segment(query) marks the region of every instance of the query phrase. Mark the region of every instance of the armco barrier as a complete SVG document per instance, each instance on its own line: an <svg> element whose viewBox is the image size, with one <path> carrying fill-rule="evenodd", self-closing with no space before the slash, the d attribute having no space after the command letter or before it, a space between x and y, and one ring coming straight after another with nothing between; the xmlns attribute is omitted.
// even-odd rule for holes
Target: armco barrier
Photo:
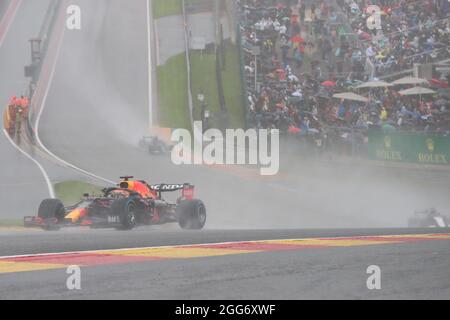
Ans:
<svg viewBox="0 0 450 320"><path fill-rule="evenodd" d="M9 133L10 126L10 122L9 109L7 106L4 110L3 117L3 128L7 130Z"/></svg>
<svg viewBox="0 0 450 320"><path fill-rule="evenodd" d="M369 130L369 158L373 160L380 160L394 162L417 163L431 165L450 165L450 136L446 135L406 132L397 132L387 133L377 130Z"/></svg>

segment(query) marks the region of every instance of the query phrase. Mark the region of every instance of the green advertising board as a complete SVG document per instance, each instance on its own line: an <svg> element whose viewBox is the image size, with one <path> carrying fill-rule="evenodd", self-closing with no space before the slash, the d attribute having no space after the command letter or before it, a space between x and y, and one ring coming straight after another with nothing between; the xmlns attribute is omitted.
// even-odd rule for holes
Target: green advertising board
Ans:
<svg viewBox="0 0 450 320"><path fill-rule="evenodd" d="M450 137L446 136L427 134L403 132L384 132L377 130L371 130L369 133L369 158L375 160L427 164L450 165Z"/></svg>

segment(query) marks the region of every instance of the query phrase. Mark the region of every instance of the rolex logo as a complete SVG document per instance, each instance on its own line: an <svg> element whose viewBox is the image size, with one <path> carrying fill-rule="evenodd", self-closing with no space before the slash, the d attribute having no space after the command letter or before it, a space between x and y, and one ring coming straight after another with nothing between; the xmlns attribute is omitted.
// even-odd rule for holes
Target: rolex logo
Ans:
<svg viewBox="0 0 450 320"><path fill-rule="evenodd" d="M434 140L430 138L431 139L427 139L426 142L428 150L430 153L434 153L435 149L435 144Z"/></svg>
<svg viewBox="0 0 450 320"><path fill-rule="evenodd" d="M388 149L390 149L392 146L392 141L390 137L388 136L387 135L384 139L385 148Z"/></svg>

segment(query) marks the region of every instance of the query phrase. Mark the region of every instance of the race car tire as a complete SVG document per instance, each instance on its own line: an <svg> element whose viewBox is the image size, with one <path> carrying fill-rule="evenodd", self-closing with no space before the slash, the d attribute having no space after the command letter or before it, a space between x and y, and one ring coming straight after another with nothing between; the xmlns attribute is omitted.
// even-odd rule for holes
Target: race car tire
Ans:
<svg viewBox="0 0 450 320"><path fill-rule="evenodd" d="M60 200L56 199L47 199L42 201L39 207L38 213L38 217L42 218L43 219L49 219L56 218L58 222L59 223L63 222L66 214L64 205L63 204Z"/></svg>
<svg viewBox="0 0 450 320"><path fill-rule="evenodd" d="M119 217L120 225L119 230L129 230L133 229L136 225L136 205L134 200L127 198L117 200L112 204L111 209L112 214Z"/></svg>
<svg viewBox="0 0 450 320"><path fill-rule="evenodd" d="M199 230L203 229L206 223L206 208L204 204L201 200L191 200L187 201L182 201L177 208L177 215L179 226L184 230Z"/></svg>

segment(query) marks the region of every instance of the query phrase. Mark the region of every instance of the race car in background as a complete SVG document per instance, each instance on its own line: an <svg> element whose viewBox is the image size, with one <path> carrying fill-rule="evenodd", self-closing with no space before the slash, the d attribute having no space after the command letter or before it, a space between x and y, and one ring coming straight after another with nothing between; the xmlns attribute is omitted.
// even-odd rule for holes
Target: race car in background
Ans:
<svg viewBox="0 0 450 320"><path fill-rule="evenodd" d="M24 226L29 227L38 227L48 230L57 230L64 227L79 226L89 226L93 228L114 228L122 230L130 230L139 225L160 225L170 223L178 223L182 229L200 230L204 228L206 221L206 209L204 203L200 200L194 199L194 186L190 184L164 184L150 185L143 181L134 180L132 176L121 177L122 181L116 187L103 189L103 196L95 197L85 194L83 199L78 203L66 208L61 201L56 199L45 199L40 205L37 216L24 218ZM174 192L181 191L181 196L174 202L170 202L163 199L163 194L167 192Z"/></svg>
<svg viewBox="0 0 450 320"><path fill-rule="evenodd" d="M139 147L143 149L147 149L150 154L153 155L159 155L168 154L172 151L173 147L173 145L168 144L156 136L146 136L141 139L139 143Z"/></svg>
<svg viewBox="0 0 450 320"><path fill-rule="evenodd" d="M408 228L446 228L450 227L450 218L442 215L434 208L423 211L419 211L415 212L414 216L408 220Z"/></svg>

